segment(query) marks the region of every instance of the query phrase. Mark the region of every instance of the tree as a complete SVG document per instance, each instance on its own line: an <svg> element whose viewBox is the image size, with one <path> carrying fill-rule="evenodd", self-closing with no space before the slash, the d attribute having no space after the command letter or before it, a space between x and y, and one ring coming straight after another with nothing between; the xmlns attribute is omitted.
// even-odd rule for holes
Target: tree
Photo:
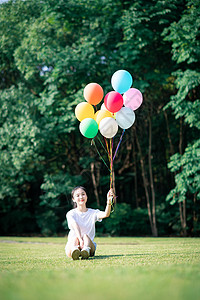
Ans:
<svg viewBox="0 0 200 300"><path fill-rule="evenodd" d="M172 204L179 203L182 233L185 237L189 228L187 225L187 206L187 202L190 207L193 206L193 223L191 231L199 230L196 225L198 217L197 210L197 205L196 201L200 199L200 192L199 175L200 169L199 158L200 152L198 134L200 127L199 111L200 111L199 87L200 83L200 70L197 66L197 62L199 62L200 44L199 39L199 29L200 25L198 21L200 14L200 6L198 2L188 1L186 7L187 7L179 22L172 23L168 30L165 30L166 40L172 42L173 59L177 62L177 71L172 74L176 78L175 83L178 92L172 97L166 108L171 107L175 115L176 119L184 120L185 126L189 126L190 130L190 134L189 141L183 149L182 142L183 137L181 137L181 144L179 148L179 153L173 155L169 164L169 167L171 171L176 173L175 178L175 188L171 190L167 198Z"/></svg>

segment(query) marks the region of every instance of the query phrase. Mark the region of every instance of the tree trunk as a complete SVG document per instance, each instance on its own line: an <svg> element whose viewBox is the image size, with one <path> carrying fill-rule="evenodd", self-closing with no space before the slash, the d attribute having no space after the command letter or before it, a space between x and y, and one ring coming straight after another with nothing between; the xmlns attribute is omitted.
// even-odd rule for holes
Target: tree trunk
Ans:
<svg viewBox="0 0 200 300"><path fill-rule="evenodd" d="M156 215L155 198L155 193L153 177L152 166L152 155L151 151L152 147L152 127L151 116L150 114L149 121L149 150L148 155L149 167L150 185L151 189L152 203L152 214L153 232L153 236L158 236L157 230L156 219Z"/></svg>
<svg viewBox="0 0 200 300"><path fill-rule="evenodd" d="M194 195L193 202L194 206L193 207L193 232L195 227L196 227L198 219L196 212L196 208L197 196L197 191Z"/></svg>
<svg viewBox="0 0 200 300"><path fill-rule="evenodd" d="M165 121L166 119L167 134L169 142L170 147L170 151L171 157L174 153L174 148L172 142L171 136L169 128L169 125L167 113L168 112L164 111Z"/></svg>
<svg viewBox="0 0 200 300"><path fill-rule="evenodd" d="M139 206L138 194L137 183L137 173L136 152L134 140L134 131L131 131L131 135L133 142L133 162L134 178L134 188L135 194L136 208L140 207Z"/></svg>
<svg viewBox="0 0 200 300"><path fill-rule="evenodd" d="M179 203L179 205L180 217L182 230L182 234L183 236L187 236L187 228L186 230L187 225L186 218L186 200L185 200L181 203L183 204ZM183 146L183 120L184 119L180 118L180 128L179 145L179 152L182 156L183 154L183 148L182 150Z"/></svg>
<svg viewBox="0 0 200 300"><path fill-rule="evenodd" d="M140 161L141 165L142 175L143 181L145 192L147 204L148 213L151 229L153 237L154 235L155 234L152 220L152 216L150 204L150 199L148 191L148 187L146 186L148 186L146 177L145 172L144 161L141 148L139 141L137 137L137 135L135 135L136 137L136 141L140 157Z"/></svg>
<svg viewBox="0 0 200 300"><path fill-rule="evenodd" d="M90 165L91 167L91 172L92 180L94 188L94 192L96 199L98 208L99 206L100 208L100 203L98 193L97 184L95 176L94 167L95 165L93 161Z"/></svg>
<svg viewBox="0 0 200 300"><path fill-rule="evenodd" d="M183 230L184 224L183 219L183 215L182 204L183 203L179 202L179 211L180 217L181 227Z"/></svg>
<svg viewBox="0 0 200 300"><path fill-rule="evenodd" d="M179 212L181 225L182 231L182 235L185 236L187 235L186 226L187 226L186 221L186 201L182 201L184 202L182 203L179 202ZM166 120L167 128L168 138L170 146L170 151L171 157L175 153L169 129L168 119L166 111L164 111L164 115ZM180 125L179 142L179 152L182 156L183 152L182 150L183 136L183 121L181 117L180 121ZM176 175L176 172L175 171L174 176Z"/></svg>
<svg viewBox="0 0 200 300"><path fill-rule="evenodd" d="M134 188L135 194L136 206L138 209L139 205L138 195L137 182L137 169L136 158L136 154L135 147L133 149L134 165L133 164L134 172Z"/></svg>

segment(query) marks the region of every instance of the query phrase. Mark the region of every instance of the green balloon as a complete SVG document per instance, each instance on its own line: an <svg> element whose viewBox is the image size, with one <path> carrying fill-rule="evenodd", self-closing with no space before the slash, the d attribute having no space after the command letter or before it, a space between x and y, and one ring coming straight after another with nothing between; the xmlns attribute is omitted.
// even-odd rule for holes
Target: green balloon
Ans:
<svg viewBox="0 0 200 300"><path fill-rule="evenodd" d="M97 122L94 119L90 118L86 118L82 120L79 127L81 133L84 137L89 138L93 138L97 135L98 131L98 126Z"/></svg>

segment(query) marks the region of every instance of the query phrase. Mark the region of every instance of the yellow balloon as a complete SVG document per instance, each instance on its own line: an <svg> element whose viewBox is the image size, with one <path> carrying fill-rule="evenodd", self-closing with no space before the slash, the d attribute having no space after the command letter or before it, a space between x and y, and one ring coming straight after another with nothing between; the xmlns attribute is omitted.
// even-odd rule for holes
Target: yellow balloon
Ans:
<svg viewBox="0 0 200 300"><path fill-rule="evenodd" d="M94 119L94 109L92 105L87 102L82 102L78 104L75 109L75 114L77 119L81 122L82 120L86 118L90 118Z"/></svg>
<svg viewBox="0 0 200 300"><path fill-rule="evenodd" d="M100 110L96 112L94 116L94 118L96 121L99 126L100 121L105 118L108 117L113 117L113 114L110 112L106 110Z"/></svg>

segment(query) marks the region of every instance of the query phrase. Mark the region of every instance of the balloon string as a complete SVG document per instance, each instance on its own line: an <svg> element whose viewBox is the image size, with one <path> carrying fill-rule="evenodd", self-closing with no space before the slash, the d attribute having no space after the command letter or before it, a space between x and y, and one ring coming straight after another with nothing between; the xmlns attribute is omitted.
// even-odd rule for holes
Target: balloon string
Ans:
<svg viewBox="0 0 200 300"><path fill-rule="evenodd" d="M114 138L110 139L110 190L111 188L114 189L113 172L113 139ZM111 207L111 213L114 212L115 198L112 198Z"/></svg>
<svg viewBox="0 0 200 300"><path fill-rule="evenodd" d="M114 160L116 155L122 140L125 130L125 128L122 132L119 142L117 146L113 157L113 162Z"/></svg>
<svg viewBox="0 0 200 300"><path fill-rule="evenodd" d="M100 138L97 136L98 140L107 154L108 156L108 152L104 146Z"/></svg>
<svg viewBox="0 0 200 300"><path fill-rule="evenodd" d="M112 172L113 174L112 166L113 168L112 161L112 139L110 139L110 145L109 145L108 146L108 142L106 138L105 137L105 141L107 149L108 157L110 164L110 190L112 187L112 181L113 183L112 174L113 176ZM110 146L110 148L108 147Z"/></svg>
<svg viewBox="0 0 200 300"><path fill-rule="evenodd" d="M112 156L113 144L113 139L110 139L110 190L113 186L113 160Z"/></svg>
<svg viewBox="0 0 200 300"><path fill-rule="evenodd" d="M110 162L110 153L108 143L106 138L104 137L107 149L108 157Z"/></svg>
<svg viewBox="0 0 200 300"><path fill-rule="evenodd" d="M108 142L106 138L104 137L107 149L107 152L104 146L99 138L98 139L104 149L107 153L110 164L110 169L107 165L105 161L98 150L95 142L93 138L92 140L92 144L93 143L99 156L102 160L109 171L110 173L110 189L113 188L114 183L113 178L113 150L114 140L112 139L110 139L110 145L108 145ZM114 212L115 199L113 197L111 205L111 213Z"/></svg>
<svg viewBox="0 0 200 300"><path fill-rule="evenodd" d="M95 147L96 150L99 156L109 171L110 172L111 171L107 165L105 161L98 150L95 142L93 138L92 141L92 142Z"/></svg>

